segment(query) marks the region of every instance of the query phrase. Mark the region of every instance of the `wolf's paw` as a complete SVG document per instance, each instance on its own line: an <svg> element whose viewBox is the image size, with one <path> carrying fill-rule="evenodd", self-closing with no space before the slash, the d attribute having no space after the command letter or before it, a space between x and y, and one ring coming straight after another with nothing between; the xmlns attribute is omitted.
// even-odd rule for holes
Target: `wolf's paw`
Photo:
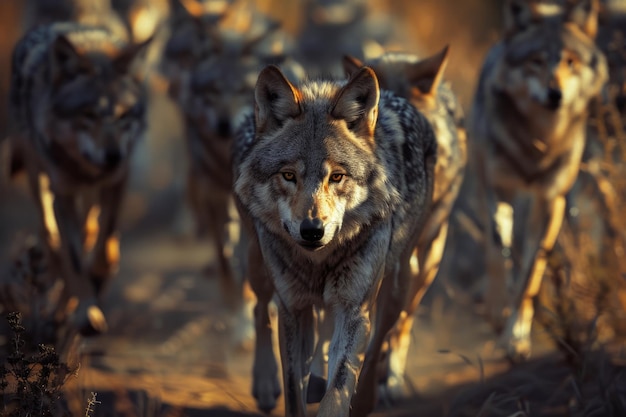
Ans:
<svg viewBox="0 0 626 417"><path fill-rule="evenodd" d="M108 329L108 325L103 312L98 306L92 303L81 303L70 316L71 324L79 331L81 335L88 337L106 333Z"/></svg>
<svg viewBox="0 0 626 417"><path fill-rule="evenodd" d="M327 380L320 376L311 373L309 381L307 392L307 404L312 404L320 402L325 394L326 390Z"/></svg>
<svg viewBox="0 0 626 417"><path fill-rule="evenodd" d="M264 379L255 377L253 383L253 396L257 401L257 405L258 409L265 413L270 413L276 406L276 401L281 393L281 389L279 381L276 375L268 379Z"/></svg>
<svg viewBox="0 0 626 417"><path fill-rule="evenodd" d="M416 393L412 386L408 384L404 377L389 376L384 384L380 382L378 392L378 403L387 407L391 407L415 395Z"/></svg>
<svg viewBox="0 0 626 417"><path fill-rule="evenodd" d="M506 351L506 356L508 360L514 364L518 364L522 363L526 361L530 358L531 354L531 344L530 340L526 338L522 339L511 338L507 341L502 341L501 344L505 347Z"/></svg>

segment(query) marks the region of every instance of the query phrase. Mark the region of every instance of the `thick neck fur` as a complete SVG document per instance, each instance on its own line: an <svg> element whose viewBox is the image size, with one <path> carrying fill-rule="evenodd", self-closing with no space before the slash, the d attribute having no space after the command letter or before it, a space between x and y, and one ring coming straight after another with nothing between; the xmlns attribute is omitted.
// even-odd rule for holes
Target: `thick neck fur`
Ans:
<svg viewBox="0 0 626 417"><path fill-rule="evenodd" d="M587 115L586 113L570 117L557 113L565 110L553 111L546 109L544 113L532 118L525 115L518 110L513 99L504 93L495 93L490 104L491 108L489 112L492 116L488 122L489 138L495 145L528 180L541 176L545 170L550 169L556 160L571 150L575 143L585 140Z"/></svg>

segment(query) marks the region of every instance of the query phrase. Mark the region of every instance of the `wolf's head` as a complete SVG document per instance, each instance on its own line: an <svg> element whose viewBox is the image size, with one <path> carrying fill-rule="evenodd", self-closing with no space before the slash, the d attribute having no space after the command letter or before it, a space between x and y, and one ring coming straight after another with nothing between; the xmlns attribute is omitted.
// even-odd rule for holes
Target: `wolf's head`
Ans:
<svg viewBox="0 0 626 417"><path fill-rule="evenodd" d="M255 90L255 133L250 152L238 168L239 173L235 183L235 191L252 216L272 232L299 247L312 251L319 250L336 242L349 239L380 216L386 204L389 185L375 153L376 145L375 137L380 91L375 73L368 67L360 68L345 85L329 82L309 82L295 88L275 66L269 66L260 73Z"/></svg>
<svg viewBox="0 0 626 417"><path fill-rule="evenodd" d="M530 21L523 20L510 26L504 41L504 58L497 67L492 88L494 92L511 101L515 106L517 111L527 118L536 120L541 119L553 124L557 119L574 118L584 113L590 100L599 94L608 77L606 59L594 42L597 25L597 8L592 6L597 3L592 0L582 0L564 7L561 12L550 15L535 15L521 10L524 1L514 9L518 16L531 15L536 17Z"/></svg>
<svg viewBox="0 0 626 417"><path fill-rule="evenodd" d="M589 36L595 38L598 28L598 19L600 8L600 0L505 0L503 11L504 29L505 37L511 36L522 30L527 28L532 25L547 19L558 18L571 22L578 26Z"/></svg>
<svg viewBox="0 0 626 417"><path fill-rule="evenodd" d="M78 164L83 172L94 176L115 170L126 160L144 125L145 98L142 83L130 71L135 58L146 48L150 40L139 44L120 47L118 43L83 39L74 44L70 35L59 35L52 44L49 52L51 89L48 100L41 104L35 103L35 117L52 155L65 158L59 162Z"/></svg>

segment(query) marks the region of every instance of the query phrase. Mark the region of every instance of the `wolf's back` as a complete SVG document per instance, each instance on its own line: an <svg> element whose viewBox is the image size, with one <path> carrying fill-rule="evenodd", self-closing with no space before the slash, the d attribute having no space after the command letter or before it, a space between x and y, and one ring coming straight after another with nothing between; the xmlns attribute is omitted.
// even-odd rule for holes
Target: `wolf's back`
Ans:
<svg viewBox="0 0 626 417"><path fill-rule="evenodd" d="M392 170L398 170L393 174L404 176L404 184L407 192L403 192L405 201L415 195L426 195L432 191L433 168L437 153L437 143L427 119L420 113L406 100L388 91L381 91L380 108L377 133L377 144L383 148L387 143L386 138L392 136L390 131L395 123L399 123L404 141L398 150L384 150L383 154Z"/></svg>

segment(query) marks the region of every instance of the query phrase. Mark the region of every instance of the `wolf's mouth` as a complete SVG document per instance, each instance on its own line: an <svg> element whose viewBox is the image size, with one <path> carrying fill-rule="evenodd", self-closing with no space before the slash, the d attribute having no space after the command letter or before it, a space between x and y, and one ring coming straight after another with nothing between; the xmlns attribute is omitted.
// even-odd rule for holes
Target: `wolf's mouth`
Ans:
<svg viewBox="0 0 626 417"><path fill-rule="evenodd" d="M319 242L299 242L299 245L305 249L311 251L315 251L320 249L324 247L325 246L323 243Z"/></svg>

